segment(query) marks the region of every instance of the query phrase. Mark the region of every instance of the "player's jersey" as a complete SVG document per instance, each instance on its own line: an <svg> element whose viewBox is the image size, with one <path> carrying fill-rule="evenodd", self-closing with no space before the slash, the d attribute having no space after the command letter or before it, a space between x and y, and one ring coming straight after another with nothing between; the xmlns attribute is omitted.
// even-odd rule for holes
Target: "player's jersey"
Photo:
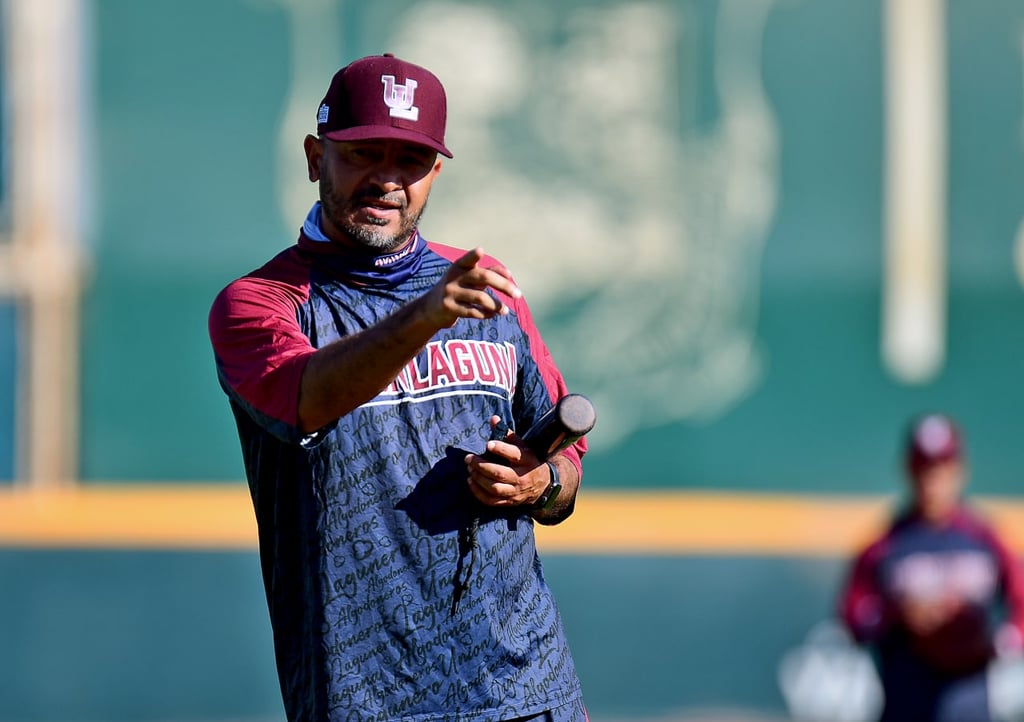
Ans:
<svg viewBox="0 0 1024 722"><path fill-rule="evenodd" d="M1024 633L1024 583L1018 563L985 522L962 506L948 525L938 528L909 513L897 518L887 532L857 556L839 611L855 638L874 647L885 696L884 720L931 719L988 720L985 668L993 652L992 641L999 624ZM912 637L899 623L894 610L899 599L927 601L958 599L962 609L941 631L924 641Z"/></svg>
<svg viewBox="0 0 1024 722"><path fill-rule="evenodd" d="M494 720L518 717L578 701L581 692L560 619L535 549L532 518L521 512L498 512L478 504L468 492L465 454L482 452L489 435L488 419L495 413L523 432L567 390L521 299L501 298L513 312L485 321L464 319L439 333L380 395L325 428L303 436L296 420L301 371L315 349L374 325L434 285L462 252L417 239L408 250L388 257L357 257L301 235L299 242L259 269L229 285L215 301L209 321L219 377L234 412L258 523L261 560L286 711L290 720ZM469 586L454 610L457 580L468 576ZM585 442L566 451L578 468ZM475 551L468 530L474 517L479 518Z"/></svg>

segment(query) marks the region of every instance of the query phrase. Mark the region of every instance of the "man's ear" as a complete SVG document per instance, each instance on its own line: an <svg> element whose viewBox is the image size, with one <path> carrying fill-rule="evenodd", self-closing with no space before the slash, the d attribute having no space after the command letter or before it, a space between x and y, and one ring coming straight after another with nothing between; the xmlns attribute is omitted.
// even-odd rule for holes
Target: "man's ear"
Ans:
<svg viewBox="0 0 1024 722"><path fill-rule="evenodd" d="M317 182L320 178L320 164L323 152L323 143L318 137L311 135L307 135L304 140L303 146L307 160L307 171L310 182Z"/></svg>

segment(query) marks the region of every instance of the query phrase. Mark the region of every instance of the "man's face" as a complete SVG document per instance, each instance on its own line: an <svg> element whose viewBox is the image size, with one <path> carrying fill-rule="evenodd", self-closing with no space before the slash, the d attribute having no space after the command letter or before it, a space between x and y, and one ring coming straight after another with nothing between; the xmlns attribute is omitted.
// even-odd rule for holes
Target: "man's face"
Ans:
<svg viewBox="0 0 1024 722"><path fill-rule="evenodd" d="M411 237L425 208L433 180L442 167L436 152L425 146L398 140L334 141L307 136L305 144L310 181L319 181L323 231L329 238L345 243L356 244L379 253L391 252L403 246Z"/></svg>
<svg viewBox="0 0 1024 722"><path fill-rule="evenodd" d="M957 459L942 460L923 464L913 470L911 482L915 504L922 516L931 521L941 522L948 518L955 509L960 500L965 481L965 470L961 461Z"/></svg>

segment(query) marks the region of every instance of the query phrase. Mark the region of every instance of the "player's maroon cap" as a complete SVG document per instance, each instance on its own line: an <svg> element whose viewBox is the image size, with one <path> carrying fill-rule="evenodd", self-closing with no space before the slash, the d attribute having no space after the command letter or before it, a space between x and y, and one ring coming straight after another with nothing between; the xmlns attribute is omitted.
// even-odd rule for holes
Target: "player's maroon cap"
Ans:
<svg viewBox="0 0 1024 722"><path fill-rule="evenodd" d="M962 438L958 426L946 415L933 413L921 416L913 421L910 427L907 442L907 462L912 470L920 469L934 463L961 458L963 451Z"/></svg>
<svg viewBox="0 0 1024 722"><path fill-rule="evenodd" d="M335 74L317 112L317 133L332 140L345 141L383 139L403 140L427 146L450 158L452 154L444 144L446 120L446 95L440 80L429 70L387 54L365 57L350 63Z"/></svg>

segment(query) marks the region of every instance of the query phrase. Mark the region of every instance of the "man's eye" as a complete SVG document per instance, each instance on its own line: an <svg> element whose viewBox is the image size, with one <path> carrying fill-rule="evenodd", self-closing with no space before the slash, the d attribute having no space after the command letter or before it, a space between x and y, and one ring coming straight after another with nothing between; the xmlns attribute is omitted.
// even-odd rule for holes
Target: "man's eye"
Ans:
<svg viewBox="0 0 1024 722"><path fill-rule="evenodd" d="M411 168L421 169L429 167L432 162L432 157L419 154L414 155L407 155L400 157L399 161L403 166Z"/></svg>
<svg viewBox="0 0 1024 722"><path fill-rule="evenodd" d="M352 148L349 153L349 157L353 162L366 163L378 161L381 156L381 152L368 148Z"/></svg>

